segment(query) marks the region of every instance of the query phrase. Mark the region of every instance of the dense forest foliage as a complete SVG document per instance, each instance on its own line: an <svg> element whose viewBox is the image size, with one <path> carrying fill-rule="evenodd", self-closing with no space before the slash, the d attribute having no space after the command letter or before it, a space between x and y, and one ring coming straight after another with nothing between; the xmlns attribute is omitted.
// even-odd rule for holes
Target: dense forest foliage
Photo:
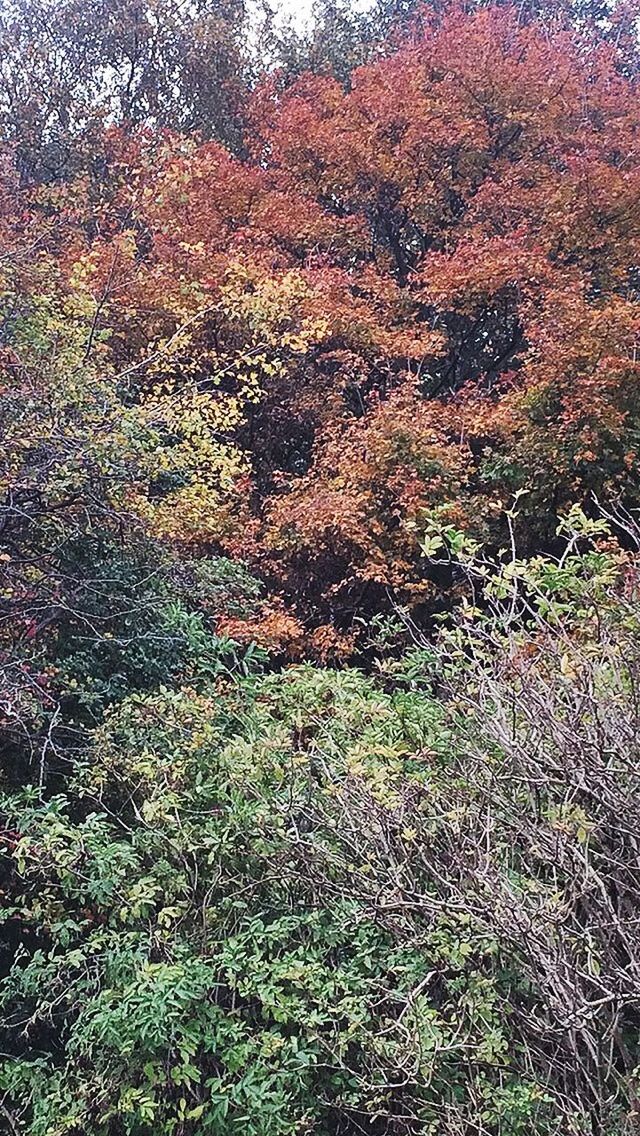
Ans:
<svg viewBox="0 0 640 1136"><path fill-rule="evenodd" d="M639 13L634 2L524 0L519 5L378 0L367 8L324 0L303 33L265 6L230 0L0 0L0 1131L13 1136L627 1136L640 1131L640 197Z"/></svg>

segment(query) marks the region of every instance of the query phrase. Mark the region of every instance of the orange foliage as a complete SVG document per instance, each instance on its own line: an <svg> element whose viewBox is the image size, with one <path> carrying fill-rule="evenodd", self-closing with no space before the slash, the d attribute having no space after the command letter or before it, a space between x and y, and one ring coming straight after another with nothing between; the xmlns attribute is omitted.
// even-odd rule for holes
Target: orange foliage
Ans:
<svg viewBox="0 0 640 1136"><path fill-rule="evenodd" d="M498 6L467 11L455 5L440 16L425 11L419 30L353 74L349 91L329 76L304 76L284 91L275 75L255 91L248 114L245 159L232 156L222 146L168 133L107 133L108 178L47 199L68 234L57 253L69 290L89 298L119 381L126 379L128 398L150 408L146 420L190 447L184 483L148 520L165 539L242 555L260 568L277 601L252 627L257 638L300 652L301 625L318 626L319 650L327 657L346 648L330 627L348 630L354 612L395 600L422 603L432 591L418 545L424 516L437 505L484 536L497 539L496 502L527 489L531 523L546 533L558 506L592 491L637 495L640 214L640 115L634 82L618 73L615 47L520 20L518 9Z"/></svg>

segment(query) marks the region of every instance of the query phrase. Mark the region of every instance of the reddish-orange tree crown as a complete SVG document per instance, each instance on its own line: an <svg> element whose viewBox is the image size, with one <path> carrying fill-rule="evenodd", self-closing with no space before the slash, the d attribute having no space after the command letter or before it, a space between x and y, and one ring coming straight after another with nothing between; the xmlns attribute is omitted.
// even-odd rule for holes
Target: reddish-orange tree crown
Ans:
<svg viewBox="0 0 640 1136"><path fill-rule="evenodd" d="M108 176L46 194L46 210L64 236L47 238L68 290L85 296L114 374L162 434L176 468L183 462L181 485L144 520L165 539L239 555L258 565L278 601L301 619L310 628L333 624L347 635L354 614L398 601L423 604L433 588L419 549L421 523L434 508L489 540L500 540L499 506L521 489L531 542L547 539L558 507L594 492L637 496L640 215L640 119L634 81L622 74L615 42L523 19L516 7L452 8L421 23L379 58L355 71L348 91L329 76L306 75L284 90L275 75L255 91L248 111L244 160L220 146L175 134L107 132Z"/></svg>

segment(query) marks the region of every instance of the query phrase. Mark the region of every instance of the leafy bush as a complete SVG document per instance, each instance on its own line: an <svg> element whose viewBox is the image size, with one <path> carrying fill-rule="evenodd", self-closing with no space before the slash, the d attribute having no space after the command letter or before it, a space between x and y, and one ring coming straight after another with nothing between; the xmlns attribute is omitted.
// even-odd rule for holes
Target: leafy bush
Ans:
<svg viewBox="0 0 640 1136"><path fill-rule="evenodd" d="M29 1135L241 1132L257 1136L318 1132L546 1134L632 1131L639 995L636 935L638 798L637 689L640 567L595 524L574 513L567 549L560 560L508 561L488 578L475 547L469 565L484 581L484 611L465 608L430 658L442 695L434 699L424 668L429 652L387 662L379 679L303 666L272 675L135 693L106 713L65 794L42 800L31 790L5 797L5 921L23 935L3 987L4 1085L10 1114Z"/></svg>

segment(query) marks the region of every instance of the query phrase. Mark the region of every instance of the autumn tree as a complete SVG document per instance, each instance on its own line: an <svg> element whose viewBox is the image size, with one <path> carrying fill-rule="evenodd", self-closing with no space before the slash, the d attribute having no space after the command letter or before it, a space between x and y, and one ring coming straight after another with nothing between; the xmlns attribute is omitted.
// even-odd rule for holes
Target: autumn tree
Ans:
<svg viewBox="0 0 640 1136"><path fill-rule="evenodd" d="M140 130L106 124L100 140L102 171L86 171L71 184L42 187L24 203L48 224L60 285L85 312L87 364L103 357L121 399L158 439L156 474L134 490L156 536L202 555L214 551L248 560L260 573L285 621L291 646L307 630L351 650L353 618L399 602L429 608L444 581L429 578L417 537L434 508L498 546L504 539L500 503L517 490L528 494L522 523L531 549L552 539L558 507L593 494L637 495L636 397L638 128L634 78L622 67L623 37L610 38L617 13L599 30L595 10L553 20L506 7L434 7L343 84L329 74L304 74L292 85L276 72L258 85L245 112L243 155L185 133L160 131L141 80Z"/></svg>
<svg viewBox="0 0 640 1136"><path fill-rule="evenodd" d="M206 427L206 446L236 445L239 465L214 510L189 482L181 491L190 511L171 508L171 522L188 542L220 541L225 551L258 562L270 585L312 625L337 622L344 632L359 607L424 596L424 576L416 533L429 509L440 508L499 543L499 502L515 490L527 490L529 540L545 541L559 505L590 493L637 493L636 392L638 129L634 80L620 73L615 45L568 27L549 28L498 7L433 13L393 51L353 72L349 91L330 76L305 76L284 89L276 75L256 89L248 116L245 159L180 138L112 138L127 177L105 199L96 237L80 235L65 256L66 271L95 299L99 327L114 329L110 349L144 400L170 380L185 398L231 394L234 411Z"/></svg>

